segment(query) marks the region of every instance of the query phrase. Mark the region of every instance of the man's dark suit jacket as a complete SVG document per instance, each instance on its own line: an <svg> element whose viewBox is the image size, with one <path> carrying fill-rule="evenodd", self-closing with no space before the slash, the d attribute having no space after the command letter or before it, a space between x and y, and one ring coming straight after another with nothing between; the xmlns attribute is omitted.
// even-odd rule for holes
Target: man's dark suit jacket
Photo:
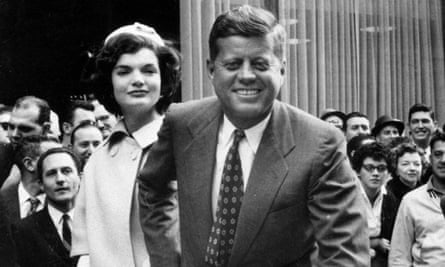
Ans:
<svg viewBox="0 0 445 267"><path fill-rule="evenodd" d="M6 211L6 206L3 201L0 200L0 266L4 267L15 266L16 260L16 253L14 244L11 231L11 225L8 217Z"/></svg>
<svg viewBox="0 0 445 267"><path fill-rule="evenodd" d="M347 160L345 138L339 130L304 112L281 102L275 100L270 120L264 132L254 160L240 211L232 253L228 266L313 266L310 258L317 246L319 252L314 263L323 266L368 266L370 262L369 253L369 239L364 211L364 200L358 188L358 181ZM152 147L146 163L139 176L141 222L153 267L162 266L162 260L168 257L173 261L175 256L174 246L168 243L175 229L174 223L167 224L175 219L173 194L169 186L176 179L178 190L181 253L180 265L194 267L205 266L205 253L213 221L211 204L212 186L219 126L223 117L221 105L215 97L206 99L173 105L166 114L163 125L158 133L159 139Z"/></svg>
<svg viewBox="0 0 445 267"><path fill-rule="evenodd" d="M56 228L49 215L47 207L13 225L13 235L16 245L18 262L21 267L28 267L40 266L44 267L57 266L61 267L66 266L75 266L77 263L77 258L70 258L69 250L64 245L58 233Z"/></svg>
<svg viewBox="0 0 445 267"><path fill-rule="evenodd" d="M11 223L16 223L21 220L20 213L20 209L18 193L18 184L9 187L1 191L0 192L0 199L5 203L6 207L6 211L7 213Z"/></svg>
<svg viewBox="0 0 445 267"><path fill-rule="evenodd" d="M0 187L4 182L7 178L13 165L14 161L13 152L13 148L11 144L8 144L0 143Z"/></svg>

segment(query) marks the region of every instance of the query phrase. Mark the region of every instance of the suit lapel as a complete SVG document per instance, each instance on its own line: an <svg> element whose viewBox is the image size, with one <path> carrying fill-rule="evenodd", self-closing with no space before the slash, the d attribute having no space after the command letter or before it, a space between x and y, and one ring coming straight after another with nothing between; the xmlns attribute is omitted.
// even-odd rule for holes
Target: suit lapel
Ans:
<svg viewBox="0 0 445 267"><path fill-rule="evenodd" d="M69 257L69 253L68 249L64 246L62 241L57 231L55 226L50 217L47 206L42 211L38 213L36 220L37 228L43 236L51 250L52 250L63 259Z"/></svg>
<svg viewBox="0 0 445 267"><path fill-rule="evenodd" d="M253 163L238 221L234 247L229 266L238 266L243 257L247 252L260 229L278 190L287 174L288 168L285 157L295 146L295 140L290 125L289 118L283 104L275 102L271 118L265 130Z"/></svg>
<svg viewBox="0 0 445 267"><path fill-rule="evenodd" d="M212 223L213 223L211 203L211 197L213 176L213 172L215 161L217 138L218 130L222 114L219 104L215 102L210 110L205 113L198 114L194 119L192 119L188 126L191 136L191 141L184 151L185 159L186 173L187 181L182 181L184 189L183 193L189 201L182 202L190 205L185 208L191 212L194 219L194 226L188 226L199 230L192 233L198 232L198 236L189 236L196 241L197 247L201 248L197 253L205 252ZM204 254L197 256L203 258Z"/></svg>

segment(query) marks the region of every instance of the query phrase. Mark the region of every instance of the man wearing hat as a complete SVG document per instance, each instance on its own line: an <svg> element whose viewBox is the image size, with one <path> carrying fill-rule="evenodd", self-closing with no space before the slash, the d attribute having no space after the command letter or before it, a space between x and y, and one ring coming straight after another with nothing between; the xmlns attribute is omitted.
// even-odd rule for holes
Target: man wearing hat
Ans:
<svg viewBox="0 0 445 267"><path fill-rule="evenodd" d="M326 109L322 114L320 118L320 119L329 123L343 131L343 130L345 115L343 112L333 109Z"/></svg>
<svg viewBox="0 0 445 267"><path fill-rule="evenodd" d="M394 138L402 135L404 128L404 123L400 120L393 118L388 115L383 115L376 120L374 128L371 130L371 134L375 137L377 141L383 144L388 145Z"/></svg>

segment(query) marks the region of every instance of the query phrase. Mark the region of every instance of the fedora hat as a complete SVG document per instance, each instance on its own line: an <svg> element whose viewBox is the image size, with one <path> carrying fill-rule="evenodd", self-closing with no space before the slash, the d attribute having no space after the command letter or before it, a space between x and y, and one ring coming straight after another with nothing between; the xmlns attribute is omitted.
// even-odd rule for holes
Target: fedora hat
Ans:
<svg viewBox="0 0 445 267"><path fill-rule="evenodd" d="M388 115L383 115L376 120L374 128L372 128L371 133L374 137L375 136L385 127L389 125L392 125L397 128L398 131L400 135L403 133L404 128L404 124L401 120L395 119Z"/></svg>

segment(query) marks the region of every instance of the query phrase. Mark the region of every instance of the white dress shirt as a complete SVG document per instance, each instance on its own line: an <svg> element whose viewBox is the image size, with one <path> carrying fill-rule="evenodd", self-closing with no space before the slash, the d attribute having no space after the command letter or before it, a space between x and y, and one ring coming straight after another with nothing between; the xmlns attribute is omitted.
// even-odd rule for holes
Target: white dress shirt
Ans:
<svg viewBox="0 0 445 267"><path fill-rule="evenodd" d="M69 212L65 213L62 212L53 207L49 204L48 205L48 212L51 219L56 228L58 233L61 240L63 240L63 230L62 232L63 224L63 215L66 214L69 216L68 225L71 231L72 229L72 222L74 213L74 209L71 209Z"/></svg>
<svg viewBox="0 0 445 267"><path fill-rule="evenodd" d="M212 211L215 220L219 192L221 184L221 180L226 156L233 142L234 136L234 131L236 128L225 115L218 131L218 141L216 151L216 160L214 172L212 191ZM240 156L242 168L244 190L246 190L251 168L264 131L270 119L270 113L265 119L248 129L244 129L245 137L240 141L238 149Z"/></svg>
<svg viewBox="0 0 445 267"><path fill-rule="evenodd" d="M32 197L26 190L21 182L20 182L18 186L18 195L20 210L20 218L25 218L30 210L31 206L31 202L27 200L30 198L37 198L40 202L37 207L36 212L44 208L45 194L40 194L35 197Z"/></svg>

